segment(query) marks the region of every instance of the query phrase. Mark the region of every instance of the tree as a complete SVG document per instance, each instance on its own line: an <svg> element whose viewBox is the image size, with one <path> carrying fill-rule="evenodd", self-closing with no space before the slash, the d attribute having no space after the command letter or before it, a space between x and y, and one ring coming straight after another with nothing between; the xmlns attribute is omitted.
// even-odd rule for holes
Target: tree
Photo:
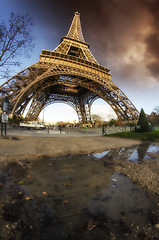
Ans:
<svg viewBox="0 0 159 240"><path fill-rule="evenodd" d="M159 106L156 106L154 109L153 113L152 111L151 113L148 117L149 120L151 124L156 125L154 124L158 125L159 123Z"/></svg>
<svg viewBox="0 0 159 240"><path fill-rule="evenodd" d="M147 132L151 130L148 120L143 109L143 107L140 112L140 114L136 129L136 131L141 132Z"/></svg>
<svg viewBox="0 0 159 240"><path fill-rule="evenodd" d="M115 119L111 119L109 122L109 126L114 126L116 122L116 120Z"/></svg>
<svg viewBox="0 0 159 240"><path fill-rule="evenodd" d="M96 114L93 114L92 116L92 120L95 125L98 126L102 126L103 122L103 121L102 117Z"/></svg>
<svg viewBox="0 0 159 240"><path fill-rule="evenodd" d="M156 114L159 115L159 106L157 106L154 108L154 112L158 113Z"/></svg>
<svg viewBox="0 0 159 240"><path fill-rule="evenodd" d="M33 47L33 37L31 34L31 29L33 25L33 21L32 20L29 16L28 14L22 16L18 14L16 15L13 13L11 13L7 23L4 21L1 22L0 27L0 63L1 71L3 66L4 70L7 66L14 65L20 65L20 63L18 60L21 55L23 55L27 57L29 57L28 51L29 52Z"/></svg>
<svg viewBox="0 0 159 240"><path fill-rule="evenodd" d="M155 125L159 124L159 115L155 112L151 112L151 113L148 117L148 119L151 124Z"/></svg>
<svg viewBox="0 0 159 240"><path fill-rule="evenodd" d="M115 126L121 126L122 122L121 121L117 119L115 122Z"/></svg>

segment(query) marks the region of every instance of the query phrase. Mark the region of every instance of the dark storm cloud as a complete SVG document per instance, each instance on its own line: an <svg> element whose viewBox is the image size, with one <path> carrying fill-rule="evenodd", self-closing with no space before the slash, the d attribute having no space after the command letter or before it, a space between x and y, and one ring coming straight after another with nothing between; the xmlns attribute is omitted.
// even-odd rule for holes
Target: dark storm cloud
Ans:
<svg viewBox="0 0 159 240"><path fill-rule="evenodd" d="M159 78L159 1L157 0L149 0L143 1L145 0L141 1L143 2L145 8L150 15L151 21L152 30L147 37L145 41L146 45L146 49L149 56L150 56L150 60L148 64L146 65L147 67L150 71L152 75L152 76L157 77Z"/></svg>
<svg viewBox="0 0 159 240"><path fill-rule="evenodd" d="M153 75L154 77L159 78L159 65L158 61L153 61L155 62L152 62L148 64L147 65L148 68Z"/></svg>
<svg viewBox="0 0 159 240"><path fill-rule="evenodd" d="M147 38L145 42L146 42L147 46L147 48L148 52L152 54L155 58L159 59L159 35L156 31L155 33L150 34Z"/></svg>
<svg viewBox="0 0 159 240"><path fill-rule="evenodd" d="M56 38L60 38L67 34L75 11L79 11L81 14L81 19L82 27L85 39L90 45L90 49L98 61L100 63L111 69L113 76L121 81L134 82L144 81L147 82L153 81L153 84L157 83L159 74L159 4L159 0L86 0L26 0L21 1L17 0L13 0L24 6L26 6L38 20L45 30L46 37L46 41L53 41L51 31L56 30L57 34Z"/></svg>
<svg viewBox="0 0 159 240"><path fill-rule="evenodd" d="M159 77L159 35L156 31L155 33L150 34L146 40L147 46L147 52L152 56L154 60L150 60L150 62L146 65L147 67L150 71L153 76Z"/></svg>

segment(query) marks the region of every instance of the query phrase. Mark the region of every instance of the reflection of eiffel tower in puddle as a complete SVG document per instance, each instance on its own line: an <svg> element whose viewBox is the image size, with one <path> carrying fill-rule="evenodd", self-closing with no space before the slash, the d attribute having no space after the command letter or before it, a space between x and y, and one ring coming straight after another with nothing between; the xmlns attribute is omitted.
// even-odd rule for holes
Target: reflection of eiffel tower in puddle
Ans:
<svg viewBox="0 0 159 240"><path fill-rule="evenodd" d="M98 98L101 98L110 105L120 120L137 121L138 119L138 111L132 103L127 97L111 79L110 70L100 65L89 50L89 46L85 41L82 33L80 21L80 14L76 12L67 36L63 37L59 46L52 51L42 50L39 61L31 66L25 69L11 78L0 87L0 103L3 97L7 97L10 101L11 107L11 115L22 115L27 108L30 107L25 118L29 120L37 120L40 113L45 107L53 103L61 102L66 103L73 107L77 113L80 122L85 123L91 122L91 115L90 111L92 103Z"/></svg>
<svg viewBox="0 0 159 240"><path fill-rule="evenodd" d="M137 147L138 157L138 161L142 162L144 158L145 157L150 145L150 143L146 143L145 141L145 143L140 145Z"/></svg>
<svg viewBox="0 0 159 240"><path fill-rule="evenodd" d="M149 148L150 144L148 143L144 143L139 145L130 147L127 148L123 147L120 149L118 149L108 150L101 153L93 154L93 156L99 159L105 158L108 159L118 159L123 160L121 159L137 162L141 162L144 158Z"/></svg>

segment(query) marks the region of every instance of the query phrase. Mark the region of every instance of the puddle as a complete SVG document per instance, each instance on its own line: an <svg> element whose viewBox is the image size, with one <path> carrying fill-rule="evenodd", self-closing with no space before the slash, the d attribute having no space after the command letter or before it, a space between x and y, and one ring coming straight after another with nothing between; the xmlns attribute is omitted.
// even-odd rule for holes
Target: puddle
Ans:
<svg viewBox="0 0 159 240"><path fill-rule="evenodd" d="M112 159L127 160L129 161L140 162L146 159L155 159L155 155L154 157L153 154L159 153L159 146L151 145L148 143L143 143L143 144L126 148L116 149L105 151L101 153L97 153L93 154L90 155L96 159L96 160L99 159L108 159L106 158Z"/></svg>
<svg viewBox="0 0 159 240"><path fill-rule="evenodd" d="M108 150L101 153L98 153L92 154L95 158L100 159L107 155L110 151Z"/></svg>
<svg viewBox="0 0 159 240"><path fill-rule="evenodd" d="M123 220L121 219L125 218L127 223L131 223L136 224L142 223L144 225L147 220L147 215L151 206L151 202L147 197L144 191L143 190L138 188L129 180L123 175L122 174L114 173L111 177L110 184L109 182L109 187L102 191L94 197L88 205L88 209L91 214L95 216L97 216L101 215L109 218L116 221Z"/></svg>
<svg viewBox="0 0 159 240"><path fill-rule="evenodd" d="M151 145L150 145L147 151L147 153L159 153L159 146Z"/></svg>
<svg viewBox="0 0 159 240"><path fill-rule="evenodd" d="M0 176L0 229L1 227L0 239L24 239L22 240L33 239L41 240L50 239L83 239L97 239L110 240L114 239L123 240L139 239L138 234L146 231L154 237L159 235L156 231L155 223L157 223L156 206L154 202L148 198L144 191L136 186L127 178L123 174L114 173L112 169L104 166L104 159L107 157L112 157L112 151L106 151L101 154L68 156L59 158L40 159L32 163L28 161L16 163L8 163L1 167ZM123 149L113 150L113 156L120 157L127 156L127 154L133 154L134 149L121 148ZM150 147L148 151L157 151Z"/></svg>

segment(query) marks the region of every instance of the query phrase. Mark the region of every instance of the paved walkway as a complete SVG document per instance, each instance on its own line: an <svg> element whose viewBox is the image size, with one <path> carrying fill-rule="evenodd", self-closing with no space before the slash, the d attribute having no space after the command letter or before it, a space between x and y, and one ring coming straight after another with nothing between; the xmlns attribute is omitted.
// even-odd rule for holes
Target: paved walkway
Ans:
<svg viewBox="0 0 159 240"><path fill-rule="evenodd" d="M18 136L28 136L47 137L67 137L72 136L76 137L81 136L85 137L90 136L102 136L102 128L87 128L87 130L86 130L83 128L65 129L60 132L59 130L55 129L54 130L50 129L40 130L36 130L32 129L32 130L16 128L11 128L13 129L7 129L7 135ZM108 134L125 131L125 128L119 127L107 127L105 130L107 134ZM126 131L130 131L130 127L128 127L127 126Z"/></svg>

